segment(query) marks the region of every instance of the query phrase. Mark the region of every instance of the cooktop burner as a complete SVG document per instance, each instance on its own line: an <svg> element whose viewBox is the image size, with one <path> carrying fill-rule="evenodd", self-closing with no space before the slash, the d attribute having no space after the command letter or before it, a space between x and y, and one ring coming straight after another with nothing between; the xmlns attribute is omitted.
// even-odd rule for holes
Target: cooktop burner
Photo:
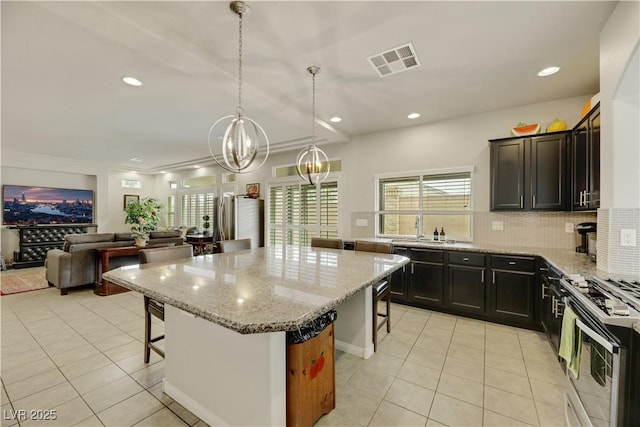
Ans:
<svg viewBox="0 0 640 427"><path fill-rule="evenodd" d="M621 281L607 280L609 284L623 292L627 293L633 297L640 299L640 283L634 281L634 282Z"/></svg>

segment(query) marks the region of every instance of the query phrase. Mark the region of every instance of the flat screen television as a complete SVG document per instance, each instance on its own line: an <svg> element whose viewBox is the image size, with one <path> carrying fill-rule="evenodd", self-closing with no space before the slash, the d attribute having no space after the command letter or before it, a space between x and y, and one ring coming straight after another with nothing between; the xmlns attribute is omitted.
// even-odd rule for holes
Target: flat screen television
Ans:
<svg viewBox="0 0 640 427"><path fill-rule="evenodd" d="M3 225L27 225L50 224L93 224L93 190L54 188L30 186L3 185Z"/></svg>

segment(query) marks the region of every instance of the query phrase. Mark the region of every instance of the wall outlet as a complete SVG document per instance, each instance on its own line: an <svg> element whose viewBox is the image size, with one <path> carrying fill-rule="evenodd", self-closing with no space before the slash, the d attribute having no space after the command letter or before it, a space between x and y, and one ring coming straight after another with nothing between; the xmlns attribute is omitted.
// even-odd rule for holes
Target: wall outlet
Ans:
<svg viewBox="0 0 640 427"><path fill-rule="evenodd" d="M492 230L496 231L500 231L504 230L504 225L502 221L492 221Z"/></svg>
<svg viewBox="0 0 640 427"><path fill-rule="evenodd" d="M575 228L574 223L565 223L565 231L566 233L570 233L574 232Z"/></svg>
<svg viewBox="0 0 640 427"><path fill-rule="evenodd" d="M621 229L620 232L620 246L627 247L635 247L636 245L636 230L634 229Z"/></svg>
<svg viewBox="0 0 640 427"><path fill-rule="evenodd" d="M368 225L368 220L366 219L356 219L356 226L363 227L367 227Z"/></svg>

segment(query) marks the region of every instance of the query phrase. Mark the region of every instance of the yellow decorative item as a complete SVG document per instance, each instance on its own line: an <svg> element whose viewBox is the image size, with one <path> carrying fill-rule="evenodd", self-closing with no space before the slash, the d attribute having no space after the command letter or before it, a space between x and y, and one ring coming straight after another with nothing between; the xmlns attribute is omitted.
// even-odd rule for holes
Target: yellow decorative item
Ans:
<svg viewBox="0 0 640 427"><path fill-rule="evenodd" d="M585 103L582 109L580 118L582 119L582 118L586 116L591 109L591 99L588 99Z"/></svg>
<svg viewBox="0 0 640 427"><path fill-rule="evenodd" d="M562 131L567 129L567 123L556 118L551 124L547 127L546 132L555 132Z"/></svg>

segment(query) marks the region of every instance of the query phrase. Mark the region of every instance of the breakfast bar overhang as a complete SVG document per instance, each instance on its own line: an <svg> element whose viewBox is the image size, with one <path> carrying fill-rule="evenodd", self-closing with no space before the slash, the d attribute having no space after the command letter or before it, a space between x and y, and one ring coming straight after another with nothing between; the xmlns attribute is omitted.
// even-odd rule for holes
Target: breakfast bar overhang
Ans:
<svg viewBox="0 0 640 427"><path fill-rule="evenodd" d="M297 330L330 310L336 309L339 317L335 323L336 348L363 358L373 355L372 332L372 304L371 285L386 277L409 262L408 258L397 255L294 246L272 246L237 252L194 257L173 262L127 266L103 274L106 279L165 303L165 392L210 425L286 425L286 332Z"/></svg>

